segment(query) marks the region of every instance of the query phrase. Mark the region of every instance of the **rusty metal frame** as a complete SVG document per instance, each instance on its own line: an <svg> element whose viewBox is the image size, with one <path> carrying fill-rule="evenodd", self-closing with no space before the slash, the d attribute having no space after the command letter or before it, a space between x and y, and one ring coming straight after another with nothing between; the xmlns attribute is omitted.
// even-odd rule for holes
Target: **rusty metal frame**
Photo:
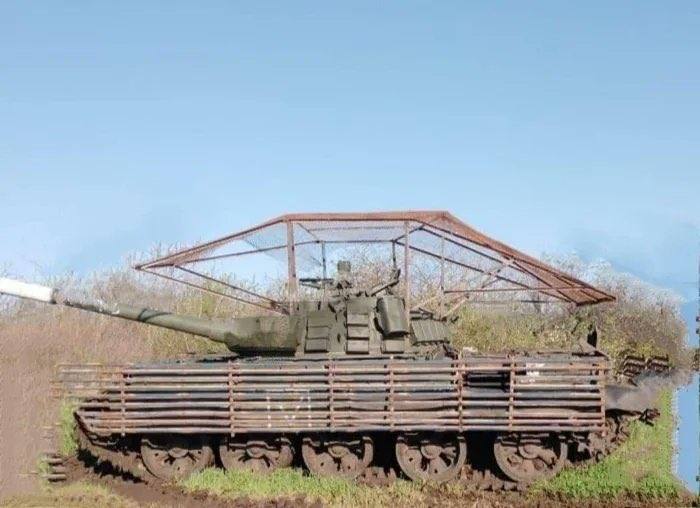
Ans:
<svg viewBox="0 0 700 508"><path fill-rule="evenodd" d="M296 433L327 431L404 431L427 430L549 431L590 432L605 429L605 382L608 360L601 354L536 353L531 355L478 356L466 355L456 359L415 361L399 358L336 358L265 360L255 362L231 361L216 363L179 364L65 365L60 367L58 380L63 396L77 403L76 415L87 431L99 435L119 435L161 433L204 433L229 435L253 432Z"/></svg>
<svg viewBox="0 0 700 508"><path fill-rule="evenodd" d="M501 302L528 301L512 297L522 292L532 292L544 297L539 303L560 303L578 306L613 301L613 296L517 250L481 233L445 211L404 211L398 212L342 213L309 213L287 214L238 232L138 264L135 268L221 296L285 314L292 303L299 298L297 247L318 244L321 250L320 261L313 255L310 259L319 264L324 278L328 276L326 247L330 245L383 244L391 247L392 261L396 264L396 247L403 247L403 286L407 303L411 300L411 266L414 255L430 257L439 263L439 307L443 314L450 303L476 302L469 294L493 295L498 294L505 298ZM286 251L287 273L287 301L279 301L228 282L204 269L194 269L191 265L258 254L273 254L280 251ZM486 276L486 282L476 287L446 288L445 271L446 264L477 274L472 280ZM285 238L271 245L256 246L252 240L256 235L275 234L270 228L286 228ZM234 242L246 242L256 248L226 253L216 252ZM412 242L412 235L425 233L435 238L435 248ZM395 236L379 240L373 233L391 230L402 231ZM481 267L467 261L475 257L497 266ZM295 239L295 227L301 228L311 239ZM188 280L186 276L194 277L205 280L214 286L204 286ZM455 254L464 255L465 259L453 257L445 251L448 244ZM449 302L449 295L462 296ZM498 303L491 298L484 303Z"/></svg>

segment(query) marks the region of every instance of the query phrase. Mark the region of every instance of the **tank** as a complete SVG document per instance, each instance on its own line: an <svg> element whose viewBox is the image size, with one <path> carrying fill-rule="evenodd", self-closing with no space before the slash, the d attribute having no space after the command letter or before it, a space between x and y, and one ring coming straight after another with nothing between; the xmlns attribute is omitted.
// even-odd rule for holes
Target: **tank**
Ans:
<svg viewBox="0 0 700 508"><path fill-rule="evenodd" d="M369 287L354 287L349 262L339 261L334 278L323 275L318 277L296 277L292 280L315 297L297 298L297 287L289 286L291 298L283 305L272 305L279 313L214 321L114 303L66 299L56 289L0 278L0 293L75 308L197 335L225 344L231 354L190 359L131 364L62 366L58 379L65 397L73 401L81 447L96 459L144 480L175 481L211 465L267 472L278 468L303 465L311 474L352 479L398 473L411 480L445 482L459 478L481 488L522 488L538 480L556 475L567 463L598 460L623 441L630 421L655 417L648 400L638 397L634 384L616 380L594 334L578 350L481 354L470 348L457 349L452 345L450 312L429 311L423 304L410 306L409 284L396 263L387 279ZM581 284L563 289L561 278L540 290L546 295L592 295L596 289ZM168 257L180 263L191 258L191 250ZM537 287L551 281L539 273ZM405 247L410 233L404 219ZM404 272L409 267L407 254L404 259ZM201 257L208 248L194 251Z"/></svg>

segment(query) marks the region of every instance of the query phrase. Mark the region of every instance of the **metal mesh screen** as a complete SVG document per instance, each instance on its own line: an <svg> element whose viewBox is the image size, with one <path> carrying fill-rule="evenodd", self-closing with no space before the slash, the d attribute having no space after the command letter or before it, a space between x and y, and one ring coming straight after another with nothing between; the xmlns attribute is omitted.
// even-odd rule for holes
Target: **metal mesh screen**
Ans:
<svg viewBox="0 0 700 508"><path fill-rule="evenodd" d="M446 212L379 212L374 213L322 214L295 214L285 215L244 231L186 249L182 249L142 264L138 268L233 298L246 300L273 310L285 311L285 300L299 299L298 278L332 275L334 262L347 256L377 265L370 268L362 267L368 277L386 275L393 265L404 270L402 285L406 298L414 302L430 300L428 292L439 293L442 302L447 298L453 302L558 302L582 305L612 300L611 296L540 261L482 234ZM278 283L276 290L278 299L269 297L269 288L251 287L236 281L236 263L254 255L263 255L276 261L286 274L286 286L281 292Z"/></svg>

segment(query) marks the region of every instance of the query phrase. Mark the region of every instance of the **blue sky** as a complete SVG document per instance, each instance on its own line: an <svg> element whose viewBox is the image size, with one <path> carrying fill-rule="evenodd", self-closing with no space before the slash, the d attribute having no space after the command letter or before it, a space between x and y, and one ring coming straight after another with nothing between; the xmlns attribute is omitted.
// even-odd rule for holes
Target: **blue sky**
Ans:
<svg viewBox="0 0 700 508"><path fill-rule="evenodd" d="M82 272L119 265L127 252L146 250L157 242L195 241L232 231L286 211L333 211L427 208L447 209L479 228L532 254L577 252L586 259L606 258L616 267L683 294L689 300L683 311L689 319L694 312L700 231L700 65L700 5L696 2L356 2L113 2L4 2L0 6L0 262L22 276L50 275L69 269Z"/></svg>

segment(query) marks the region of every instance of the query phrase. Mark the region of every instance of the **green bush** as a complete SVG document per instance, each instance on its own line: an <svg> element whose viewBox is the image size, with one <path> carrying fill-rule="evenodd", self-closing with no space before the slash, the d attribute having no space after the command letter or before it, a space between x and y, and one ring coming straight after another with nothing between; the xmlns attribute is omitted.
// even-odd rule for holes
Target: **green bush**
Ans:
<svg viewBox="0 0 700 508"><path fill-rule="evenodd" d="M63 401L59 408L59 430L58 434L59 442L59 452L66 457L72 456L77 453L79 445L77 437L77 433L76 422L74 414L76 407L73 402Z"/></svg>
<svg viewBox="0 0 700 508"><path fill-rule="evenodd" d="M599 347L615 360L627 351L647 356L668 354L672 364L687 367L692 358L686 340L687 329L680 310L682 299L671 291L652 286L628 274L617 272L607 263L587 264L573 256L565 258L551 258L546 261L616 296L615 302L570 309L559 307L537 307L531 304L510 305L501 308L464 306L460 311L454 329L454 341L458 347L467 346L490 352L518 349L529 350L576 347L579 342L585 339L592 326L597 328Z"/></svg>

